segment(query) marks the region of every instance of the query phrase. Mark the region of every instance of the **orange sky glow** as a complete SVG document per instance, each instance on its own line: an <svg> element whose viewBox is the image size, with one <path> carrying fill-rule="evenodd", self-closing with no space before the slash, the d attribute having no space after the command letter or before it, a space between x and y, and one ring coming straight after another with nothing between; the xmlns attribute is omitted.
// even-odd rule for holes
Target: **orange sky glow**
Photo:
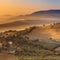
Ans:
<svg viewBox="0 0 60 60"><path fill-rule="evenodd" d="M22 15L29 14L36 11L41 10L43 10L49 7L45 7L41 6L40 8L35 6L29 5L25 5L25 6L21 4L19 6L17 5L13 6L15 5L8 5L10 4L6 5L8 4L2 5L0 3L0 15L6 15L4 14L9 15L9 14L12 15Z"/></svg>
<svg viewBox="0 0 60 60"><path fill-rule="evenodd" d="M60 6L59 7L60 2L59 4L60 0L56 0L58 1L54 0L53 1L51 0L0 0L0 15L22 15L29 14L36 11L45 10L54 9L58 9ZM54 3L54 1L55 1L55 2Z"/></svg>

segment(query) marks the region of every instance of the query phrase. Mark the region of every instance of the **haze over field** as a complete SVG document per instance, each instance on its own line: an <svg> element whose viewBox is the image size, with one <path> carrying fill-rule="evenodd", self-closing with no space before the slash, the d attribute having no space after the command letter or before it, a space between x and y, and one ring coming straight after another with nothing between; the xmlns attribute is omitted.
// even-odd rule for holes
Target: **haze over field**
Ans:
<svg viewBox="0 0 60 60"><path fill-rule="evenodd" d="M2 0L0 1L0 24L3 24L3 23L8 23L8 22L16 21L16 20L25 20L25 19L20 19L20 17L17 17L21 15L28 15L34 13L34 12L38 12L38 11L45 11L45 10L60 10L60 0L37 0L37 1L36 0L33 0L33 1L32 0ZM52 18L53 20L59 20L60 18L59 17L60 17L60 14L59 13L56 13L55 18ZM38 18L36 20L39 19L39 20L45 20L45 16L47 20L52 20L49 17L47 17L45 15L43 15L43 18ZM34 17L28 19L31 19L34 18L35 19ZM48 15L52 17L53 15L52 16L50 15ZM56 15L58 18L56 18ZM47 18L48 18L48 19Z"/></svg>
<svg viewBox="0 0 60 60"><path fill-rule="evenodd" d="M58 23L60 22L60 10L46 10L42 11L37 11L32 13L28 15L20 15L16 16L6 15L0 18L0 31L1 31L12 30L10 29L15 30L19 30L24 29L31 26L37 26L45 24L49 24Z"/></svg>

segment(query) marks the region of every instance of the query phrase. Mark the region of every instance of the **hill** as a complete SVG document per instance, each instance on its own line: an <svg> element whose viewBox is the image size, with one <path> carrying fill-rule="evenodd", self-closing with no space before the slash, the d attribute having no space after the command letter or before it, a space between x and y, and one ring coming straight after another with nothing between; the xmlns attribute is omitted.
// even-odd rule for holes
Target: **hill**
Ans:
<svg viewBox="0 0 60 60"><path fill-rule="evenodd" d="M1 53L5 53L9 55L11 54L18 57L20 59L25 59L25 60L30 58L33 59L37 59L35 60L40 59L45 59L45 60L49 58L50 60L50 56L53 60L55 58L51 57L54 56L56 58L60 56L60 41L57 41L51 37L51 33L53 36L53 34L57 34L57 37L59 33L59 37L60 36L59 32L60 34L60 23L56 23L58 24L47 25L39 26L41 27L36 26L27 28L24 30L19 31L13 30L15 31L11 30L3 32L0 33L0 51ZM54 35L53 37L55 38Z"/></svg>
<svg viewBox="0 0 60 60"><path fill-rule="evenodd" d="M48 16L53 17L60 17L60 10L46 10L44 11L38 11L31 14L30 16L44 16L42 17L46 16L44 17L50 17Z"/></svg>
<svg viewBox="0 0 60 60"><path fill-rule="evenodd" d="M37 14L37 15L40 14L38 15L45 14L60 14L60 10L46 10L44 11L39 11L32 13L32 15Z"/></svg>

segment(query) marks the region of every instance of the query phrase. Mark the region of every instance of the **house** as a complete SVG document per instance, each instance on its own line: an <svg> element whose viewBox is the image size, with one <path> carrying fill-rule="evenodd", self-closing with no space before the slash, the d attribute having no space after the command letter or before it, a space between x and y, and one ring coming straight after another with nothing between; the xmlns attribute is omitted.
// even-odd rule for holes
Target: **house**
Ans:
<svg viewBox="0 0 60 60"><path fill-rule="evenodd" d="M8 44L12 45L14 43L12 41L8 41Z"/></svg>

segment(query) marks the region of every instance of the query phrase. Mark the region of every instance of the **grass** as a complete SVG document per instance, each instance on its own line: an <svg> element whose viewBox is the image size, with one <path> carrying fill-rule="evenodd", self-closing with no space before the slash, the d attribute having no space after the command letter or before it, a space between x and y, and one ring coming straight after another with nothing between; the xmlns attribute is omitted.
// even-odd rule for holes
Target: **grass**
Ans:
<svg viewBox="0 0 60 60"><path fill-rule="evenodd" d="M41 40L40 45L44 48L49 50L53 50L60 45L58 42L55 43L43 42Z"/></svg>

